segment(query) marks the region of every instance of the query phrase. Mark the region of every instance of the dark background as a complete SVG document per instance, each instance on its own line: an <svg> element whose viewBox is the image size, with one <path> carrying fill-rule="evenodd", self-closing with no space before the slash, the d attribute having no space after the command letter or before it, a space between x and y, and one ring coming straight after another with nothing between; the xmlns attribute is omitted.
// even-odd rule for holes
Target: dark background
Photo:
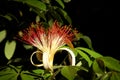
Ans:
<svg viewBox="0 0 120 80"><path fill-rule="evenodd" d="M79 31L85 35L89 36L91 38L93 45L94 50L102 54L103 55L107 56L111 56L120 60L119 55L119 37L119 29L116 29L116 27L120 27L115 25L116 23L115 19L114 19L116 15L114 11L113 4L112 2L103 0L94 0L90 1L84 0L71 0L71 2L65 4L65 9L71 18L73 23L73 26L78 28ZM0 7L2 6L4 5L0 5Z"/></svg>
<svg viewBox="0 0 120 80"><path fill-rule="evenodd" d="M94 50L102 54L103 55L107 56L111 56L115 58L120 59L118 53L119 55L119 50L118 46L119 48L118 41L119 43L118 39L119 37L115 35L118 35L117 31L115 32L114 30L116 26L115 26L113 10L112 3L113 2L101 0L90 1L92 0L89 1L83 0L71 0L71 2L70 2L64 5L66 5L66 10L71 18L72 18L73 24L74 27L78 27L80 32L90 37L92 41Z"/></svg>

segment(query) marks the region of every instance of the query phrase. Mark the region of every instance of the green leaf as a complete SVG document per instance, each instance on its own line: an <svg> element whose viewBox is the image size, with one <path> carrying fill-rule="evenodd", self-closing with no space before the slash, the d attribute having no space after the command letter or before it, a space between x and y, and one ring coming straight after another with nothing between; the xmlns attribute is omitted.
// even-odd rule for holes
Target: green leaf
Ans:
<svg viewBox="0 0 120 80"><path fill-rule="evenodd" d="M87 61L89 66L91 66L92 62L88 56L87 54L80 50L80 49L77 48L75 49L80 55L81 56Z"/></svg>
<svg viewBox="0 0 120 80"><path fill-rule="evenodd" d="M9 74L0 75L0 80L17 80L17 74L11 73L7 73Z"/></svg>
<svg viewBox="0 0 120 80"><path fill-rule="evenodd" d="M32 8L31 7L31 11L35 12L37 15L38 13L37 17L38 15L41 20L41 18L44 19L46 21L45 13L44 12L39 10L40 9Z"/></svg>
<svg viewBox="0 0 120 80"><path fill-rule="evenodd" d="M25 49L33 49L33 46L24 44L25 45L23 45Z"/></svg>
<svg viewBox="0 0 120 80"><path fill-rule="evenodd" d="M62 0L67 3L71 1L72 0Z"/></svg>
<svg viewBox="0 0 120 80"><path fill-rule="evenodd" d="M40 16L36 16L36 23L40 22Z"/></svg>
<svg viewBox="0 0 120 80"><path fill-rule="evenodd" d="M102 55L90 49L81 47L77 47L78 49L83 50L83 51L88 53L88 54L94 58L98 58L103 56Z"/></svg>
<svg viewBox="0 0 120 80"><path fill-rule="evenodd" d="M118 72L113 71L109 72L103 75L100 80L119 80L120 78L120 73Z"/></svg>
<svg viewBox="0 0 120 80"><path fill-rule="evenodd" d="M80 33L76 33L75 36L76 40L80 40L81 36L84 36Z"/></svg>
<svg viewBox="0 0 120 80"><path fill-rule="evenodd" d="M41 10L46 11L46 6L43 2L36 0L28 0L24 2L32 6L40 9Z"/></svg>
<svg viewBox="0 0 120 80"><path fill-rule="evenodd" d="M65 10L61 9L62 8L57 8L57 10L67 21L71 24L72 24L72 20L71 19Z"/></svg>
<svg viewBox="0 0 120 80"><path fill-rule="evenodd" d="M48 22L49 26L52 26L54 22L53 19L50 19Z"/></svg>
<svg viewBox="0 0 120 80"><path fill-rule="evenodd" d="M2 30L1 32L0 30L0 43L5 39L6 35L6 30Z"/></svg>
<svg viewBox="0 0 120 80"><path fill-rule="evenodd" d="M56 3L57 1L59 5L63 8L65 7L63 2L60 0L56 0Z"/></svg>
<svg viewBox="0 0 120 80"><path fill-rule="evenodd" d="M41 10L46 11L46 7L45 3L42 2L38 0L15 0L17 1L25 3L33 7L35 7Z"/></svg>
<svg viewBox="0 0 120 80"><path fill-rule="evenodd" d="M110 80L111 74L111 72L107 72L109 73L104 74L101 78L100 80Z"/></svg>
<svg viewBox="0 0 120 80"><path fill-rule="evenodd" d="M4 15L0 15L2 17L3 17L9 21L12 21L13 19L17 21L18 22L19 22L17 18L15 17L17 16L12 15L14 14L8 13Z"/></svg>
<svg viewBox="0 0 120 80"><path fill-rule="evenodd" d="M120 61L111 57L100 57L102 58L98 58L100 59L104 62L105 66L111 70L119 71L120 73Z"/></svg>
<svg viewBox="0 0 120 80"><path fill-rule="evenodd" d="M82 64L82 62L80 61L75 65L77 66L81 66Z"/></svg>
<svg viewBox="0 0 120 80"><path fill-rule="evenodd" d="M52 17L58 21L59 22L63 23L63 21L59 13L58 13L54 10L52 10L51 13Z"/></svg>
<svg viewBox="0 0 120 80"><path fill-rule="evenodd" d="M119 80L120 78L120 73L116 72L112 72L112 74L110 78L110 80Z"/></svg>
<svg viewBox="0 0 120 80"><path fill-rule="evenodd" d="M45 3L50 4L50 1L52 0L41 0Z"/></svg>
<svg viewBox="0 0 120 80"><path fill-rule="evenodd" d="M13 59L13 62L17 62L16 63L21 61L23 59L21 58L17 58Z"/></svg>
<svg viewBox="0 0 120 80"><path fill-rule="evenodd" d="M16 42L14 41L10 41L12 42L7 41L5 45L5 50L4 48L5 55L7 59L11 59L14 53L16 46Z"/></svg>
<svg viewBox="0 0 120 80"><path fill-rule="evenodd" d="M32 71L35 73L38 74L43 74L44 72L44 70L42 69L37 69Z"/></svg>
<svg viewBox="0 0 120 80"><path fill-rule="evenodd" d="M77 73L78 69L76 67L70 66L66 66L61 69L61 74L66 78L69 80L74 80L74 79L77 75Z"/></svg>
<svg viewBox="0 0 120 80"><path fill-rule="evenodd" d="M90 49L94 49L92 47L92 42L90 38L88 36L82 35L81 37L87 44Z"/></svg>
<svg viewBox="0 0 120 80"><path fill-rule="evenodd" d="M50 73L47 73L43 75L44 80L52 80L50 79L49 79L51 75Z"/></svg>
<svg viewBox="0 0 120 80"><path fill-rule="evenodd" d="M17 80L18 74L15 70L8 67L0 71L0 80Z"/></svg>
<svg viewBox="0 0 120 80"><path fill-rule="evenodd" d="M96 60L94 60L92 67L93 67L93 71L97 74L98 77L102 76L103 73L104 75L104 70L102 69L100 65L104 65L105 64L101 62L102 63L97 63L99 62L96 58Z"/></svg>
<svg viewBox="0 0 120 80"><path fill-rule="evenodd" d="M3 15L5 16L1 15L0 16L5 18L6 19L10 21L12 21L12 17L9 15Z"/></svg>
<svg viewBox="0 0 120 80"><path fill-rule="evenodd" d="M35 80L34 77L34 76L26 74L26 73L30 73L27 71L22 71L20 75L22 80Z"/></svg>

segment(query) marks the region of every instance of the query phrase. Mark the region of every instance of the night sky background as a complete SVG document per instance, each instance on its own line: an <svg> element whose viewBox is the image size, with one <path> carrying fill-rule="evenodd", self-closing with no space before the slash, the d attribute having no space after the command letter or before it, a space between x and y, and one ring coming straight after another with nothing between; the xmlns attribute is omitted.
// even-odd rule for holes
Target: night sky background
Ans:
<svg viewBox="0 0 120 80"><path fill-rule="evenodd" d="M94 50L102 54L103 55L107 56L111 56L120 60L118 53L119 55L119 48L116 46L120 46L118 44L119 40L118 42L118 36L115 37L115 35L119 35L112 29L115 29L115 23L114 19L112 3L110 1L98 0L89 1L83 0L71 0L71 2L70 2L66 4L65 3L66 9L66 10L71 18L72 18L73 24L74 27L78 27L79 31L85 35L89 36L91 38L93 45Z"/></svg>

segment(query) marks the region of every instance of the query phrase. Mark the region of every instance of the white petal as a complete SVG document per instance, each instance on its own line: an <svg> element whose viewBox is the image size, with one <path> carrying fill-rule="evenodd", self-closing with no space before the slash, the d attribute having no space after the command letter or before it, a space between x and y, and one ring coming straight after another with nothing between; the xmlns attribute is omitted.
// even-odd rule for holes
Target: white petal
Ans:
<svg viewBox="0 0 120 80"><path fill-rule="evenodd" d="M75 55L72 50L71 50L67 48L59 48L59 50L67 50L65 51L69 52L70 56L71 54L72 60L72 66L75 66L75 61L76 63L75 56Z"/></svg>

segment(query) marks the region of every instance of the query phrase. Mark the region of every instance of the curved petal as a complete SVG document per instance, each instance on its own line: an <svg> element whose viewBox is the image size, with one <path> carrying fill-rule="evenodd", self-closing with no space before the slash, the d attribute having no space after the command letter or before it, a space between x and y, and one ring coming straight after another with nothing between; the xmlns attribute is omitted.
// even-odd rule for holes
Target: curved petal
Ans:
<svg viewBox="0 0 120 80"><path fill-rule="evenodd" d="M40 52L41 51L36 51L32 53L30 57L30 62L31 60L32 65L39 67L43 66L43 64L35 64L32 59L34 54L36 54Z"/></svg>
<svg viewBox="0 0 120 80"><path fill-rule="evenodd" d="M54 55L56 54L52 54L50 53L44 52L43 55L43 64L44 68L48 70L53 71L53 65ZM74 66L75 66L75 62L76 62L74 53L73 52L73 51L68 48L60 48L56 51L63 50L67 51L69 54L70 54L72 58L71 65Z"/></svg>
<svg viewBox="0 0 120 80"><path fill-rule="evenodd" d="M74 66L75 66L75 61L76 63L75 57L75 53L74 55L73 51L68 48L59 48L59 50L66 50L66 51L70 53L68 54L70 54L72 58L72 62L71 65Z"/></svg>

